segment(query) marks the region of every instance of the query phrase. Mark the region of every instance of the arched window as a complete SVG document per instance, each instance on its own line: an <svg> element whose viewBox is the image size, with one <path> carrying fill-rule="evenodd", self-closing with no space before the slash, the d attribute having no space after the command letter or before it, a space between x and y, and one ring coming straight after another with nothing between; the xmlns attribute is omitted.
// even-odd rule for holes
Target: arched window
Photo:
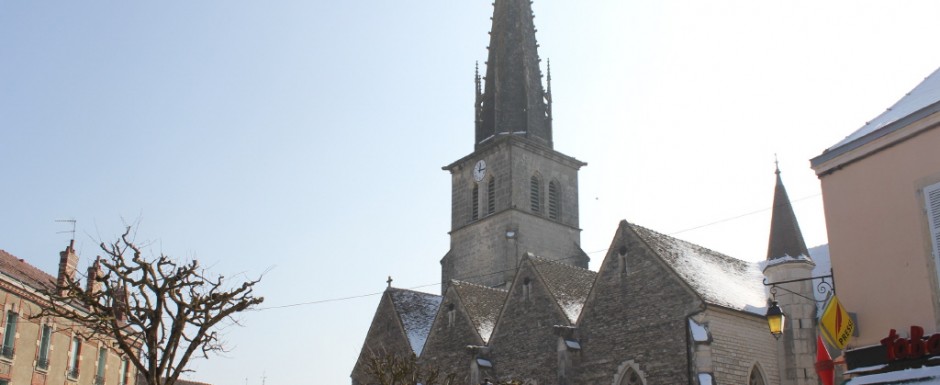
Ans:
<svg viewBox="0 0 940 385"><path fill-rule="evenodd" d="M471 219L475 221L475 220L479 219L479 188L477 184L474 184L472 188L471 201L472 201L471 214Z"/></svg>
<svg viewBox="0 0 940 385"><path fill-rule="evenodd" d="M548 188L548 210L549 218L554 219L558 219L560 210L558 197L559 193L558 188L558 184L554 181L550 181Z"/></svg>
<svg viewBox="0 0 940 385"><path fill-rule="evenodd" d="M613 384L618 385L646 385L643 371L640 370L636 362L632 360L623 362L618 368L617 373L615 376Z"/></svg>
<svg viewBox="0 0 940 385"><path fill-rule="evenodd" d="M620 385L643 385L640 375L631 367L623 376L621 379Z"/></svg>
<svg viewBox="0 0 940 385"><path fill-rule="evenodd" d="M495 178L491 176L488 181L487 186L487 215L495 213L496 205L496 193Z"/></svg>
<svg viewBox="0 0 940 385"><path fill-rule="evenodd" d="M765 382L758 366L755 364L752 368L749 377L748 381L748 385L765 385Z"/></svg>
<svg viewBox="0 0 940 385"><path fill-rule="evenodd" d="M538 175L533 175L530 180L530 210L535 213L541 212L541 201L540 180Z"/></svg>

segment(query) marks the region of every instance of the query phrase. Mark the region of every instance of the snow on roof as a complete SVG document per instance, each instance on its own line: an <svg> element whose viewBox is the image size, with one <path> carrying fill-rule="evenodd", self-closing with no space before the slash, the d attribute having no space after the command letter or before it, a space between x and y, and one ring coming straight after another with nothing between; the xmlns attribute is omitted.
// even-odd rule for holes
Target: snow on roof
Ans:
<svg viewBox="0 0 940 385"><path fill-rule="evenodd" d="M477 332L485 344L489 341L502 307L508 294L507 290L493 288L461 281L452 280L451 285L455 290L460 298L464 308L471 320Z"/></svg>
<svg viewBox="0 0 940 385"><path fill-rule="evenodd" d="M576 323L581 312L595 280L596 272L566 264L556 262L536 256L532 256L533 265L542 277L547 287L565 313L571 324Z"/></svg>
<svg viewBox="0 0 940 385"><path fill-rule="evenodd" d="M875 374L859 376L851 379L844 384L848 385L910 384L936 384L940 383L940 367L933 366L931 367L926 367Z"/></svg>
<svg viewBox="0 0 940 385"><path fill-rule="evenodd" d="M420 355L426 340L430 332L433 321L440 306L442 297L437 295L409 290L389 288L391 298L396 311L400 317L412 349L416 355Z"/></svg>
<svg viewBox="0 0 940 385"><path fill-rule="evenodd" d="M838 143L826 150L831 151L874 132L922 109L940 101L940 69L937 69L912 90L884 112L873 119Z"/></svg>
<svg viewBox="0 0 940 385"><path fill-rule="evenodd" d="M763 275L757 264L740 260L682 240L671 237L637 225L630 224L631 228L687 283L708 303L762 315L766 310L766 296L763 284Z"/></svg>

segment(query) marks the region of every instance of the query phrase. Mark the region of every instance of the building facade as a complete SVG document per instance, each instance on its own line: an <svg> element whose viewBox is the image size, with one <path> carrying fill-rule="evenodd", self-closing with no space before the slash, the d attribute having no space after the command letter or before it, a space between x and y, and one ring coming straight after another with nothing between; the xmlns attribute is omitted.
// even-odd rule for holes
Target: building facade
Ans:
<svg viewBox="0 0 940 385"><path fill-rule="evenodd" d="M60 254L59 276L54 277L34 267L23 260L0 249L0 305L3 311L0 327L3 344L0 353L0 385L14 384L49 385L135 385L136 370L131 362L114 348L107 338L96 340L86 340L76 334L70 321L50 317L34 318L41 308L49 303L40 292L64 280L66 276L75 277L78 257L71 244Z"/></svg>
<svg viewBox="0 0 940 385"><path fill-rule="evenodd" d="M598 272L587 270L589 259L580 246L577 173L586 163L554 150L550 67L546 66L544 86L530 0L495 0L485 77L476 76L475 134L474 151L444 168L452 177L451 248L442 260L442 295L410 291L389 286L382 297L351 376L353 385L373 384L368 362L375 357L416 355L418 364L456 375L459 384L480 384L485 378L546 385L765 384L805 385L818 384L812 363L815 352L815 304L783 293L776 298L792 320L779 342L769 332L765 318L768 296L762 281L808 276L813 266L778 174L769 257L765 263L746 262L626 221L620 222ZM802 296L813 297L811 285L791 285L786 288Z"/></svg>
<svg viewBox="0 0 940 385"><path fill-rule="evenodd" d="M862 367L881 367L886 361L886 352L882 342L893 328L899 335L908 337L912 326L921 327L927 335L940 331L940 250L940 138L940 70L933 73L889 109L810 161L821 182L832 263L841 302L857 319L857 334L847 349L846 360L850 371Z"/></svg>

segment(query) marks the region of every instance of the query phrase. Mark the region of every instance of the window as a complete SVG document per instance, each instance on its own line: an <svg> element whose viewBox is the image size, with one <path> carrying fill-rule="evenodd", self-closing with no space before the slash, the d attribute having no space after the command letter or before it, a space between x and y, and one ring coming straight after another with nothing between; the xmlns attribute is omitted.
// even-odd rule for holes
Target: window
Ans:
<svg viewBox="0 0 940 385"><path fill-rule="evenodd" d="M558 184L554 181L549 182L548 195L548 208L549 218L554 219L558 219L559 215Z"/></svg>
<svg viewBox="0 0 940 385"><path fill-rule="evenodd" d="M642 381L639 375L636 371L631 368L623 376L621 380L620 385L643 385Z"/></svg>
<svg viewBox="0 0 940 385"><path fill-rule="evenodd" d="M104 347L100 347L98 351L98 355L97 370L94 383L97 385L104 385L105 381L105 372L107 356L107 351Z"/></svg>
<svg viewBox="0 0 940 385"><path fill-rule="evenodd" d="M748 385L765 385L763 378L757 365L756 365L751 369L751 373L749 377Z"/></svg>
<svg viewBox="0 0 940 385"><path fill-rule="evenodd" d="M495 213L496 205L495 178L491 177L490 178L487 185L487 214L489 215Z"/></svg>
<svg viewBox="0 0 940 385"><path fill-rule="evenodd" d="M455 308L454 304L448 304L447 310L448 323L448 327L452 327L454 325L455 317Z"/></svg>
<svg viewBox="0 0 940 385"><path fill-rule="evenodd" d="M67 374L69 378L73 379L77 379L79 375L79 368L81 349L81 345L82 343L79 337L73 337L70 348L69 355L70 356L68 370Z"/></svg>
<svg viewBox="0 0 940 385"><path fill-rule="evenodd" d="M530 278L526 277L523 282L523 288L522 286L523 293L523 297L524 301L529 301L530 297L531 287L531 282Z"/></svg>
<svg viewBox="0 0 940 385"><path fill-rule="evenodd" d="M18 318L18 314L13 311L8 311L7 315L2 348L0 351L0 356L5 358L12 359L14 355L14 347L16 336L16 330Z"/></svg>
<svg viewBox="0 0 940 385"><path fill-rule="evenodd" d="M541 208L540 201L541 203L540 181L538 175L533 175L530 179L530 210L535 213L539 213Z"/></svg>
<svg viewBox="0 0 940 385"><path fill-rule="evenodd" d="M471 217L473 221L479 219L479 188L477 184L474 184L472 190L471 198L472 202L472 208Z"/></svg>
<svg viewBox="0 0 940 385"><path fill-rule="evenodd" d="M48 369L49 365L49 353L52 334L52 327L49 325L42 325L39 352L36 365L37 369L44 370Z"/></svg>
<svg viewBox="0 0 940 385"><path fill-rule="evenodd" d="M119 375L119 385L127 385L128 383L129 362L127 358L123 358L121 364Z"/></svg>
<svg viewBox="0 0 940 385"><path fill-rule="evenodd" d="M940 183L938 183L924 188L925 205L934 260L940 275Z"/></svg>

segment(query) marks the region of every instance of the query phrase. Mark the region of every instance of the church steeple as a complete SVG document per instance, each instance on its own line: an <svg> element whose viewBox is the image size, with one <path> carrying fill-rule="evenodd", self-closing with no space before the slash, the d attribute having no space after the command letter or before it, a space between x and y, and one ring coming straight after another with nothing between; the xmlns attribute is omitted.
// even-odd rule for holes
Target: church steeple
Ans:
<svg viewBox="0 0 940 385"><path fill-rule="evenodd" d="M768 261L788 256L796 258L801 256L809 258L809 254L790 201L781 178L779 166L775 169L776 181L767 258Z"/></svg>
<svg viewBox="0 0 940 385"><path fill-rule="evenodd" d="M491 32L488 59L486 63L485 90L477 99L476 112L477 120L475 145L477 149L497 135L511 135L522 136L550 148L553 144L550 111L546 101L548 96L543 88L535 34L534 17L530 0L495 0L493 22Z"/></svg>

